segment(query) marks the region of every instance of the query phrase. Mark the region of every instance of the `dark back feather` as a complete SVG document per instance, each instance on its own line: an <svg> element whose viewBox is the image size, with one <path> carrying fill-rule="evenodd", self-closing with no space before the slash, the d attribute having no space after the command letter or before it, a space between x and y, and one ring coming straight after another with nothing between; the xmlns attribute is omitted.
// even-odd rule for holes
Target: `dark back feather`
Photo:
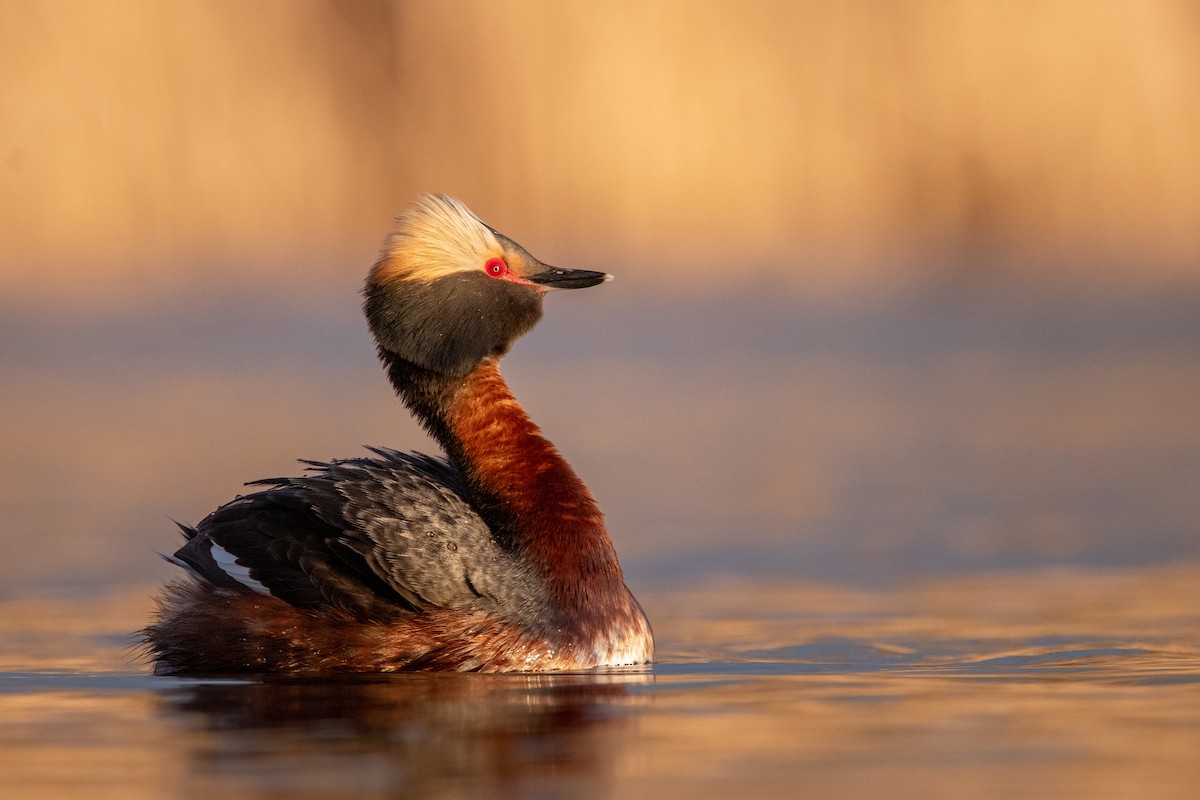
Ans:
<svg viewBox="0 0 1200 800"><path fill-rule="evenodd" d="M202 521L174 558L216 586L243 592L264 591L302 609L335 609L357 619L381 619L434 609L487 610L514 621L531 622L546 605L545 591L513 553L501 549L484 521L464 498L461 476L445 460L373 448L377 457L309 463L308 474L300 477L268 479L250 484L270 487L239 498L219 508Z"/></svg>

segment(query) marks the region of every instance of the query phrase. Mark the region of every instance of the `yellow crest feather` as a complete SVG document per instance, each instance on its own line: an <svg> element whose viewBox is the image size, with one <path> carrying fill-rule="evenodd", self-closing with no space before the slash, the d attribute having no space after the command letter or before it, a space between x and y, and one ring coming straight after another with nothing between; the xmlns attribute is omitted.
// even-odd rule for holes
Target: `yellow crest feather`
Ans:
<svg viewBox="0 0 1200 800"><path fill-rule="evenodd" d="M426 194L419 197L413 205L399 216L369 279L373 284L397 279L429 281L456 272L481 268L488 258L504 254L494 232L460 201L442 194Z"/></svg>

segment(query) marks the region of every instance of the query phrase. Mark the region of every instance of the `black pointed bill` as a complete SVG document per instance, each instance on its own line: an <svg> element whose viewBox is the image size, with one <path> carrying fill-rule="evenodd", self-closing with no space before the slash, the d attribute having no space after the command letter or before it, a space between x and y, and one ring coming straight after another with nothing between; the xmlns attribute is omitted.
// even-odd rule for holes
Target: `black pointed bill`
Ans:
<svg viewBox="0 0 1200 800"><path fill-rule="evenodd" d="M546 267L544 270L532 275L526 276L526 280L547 288L562 289L573 289L591 287L612 279L611 275L597 271Z"/></svg>

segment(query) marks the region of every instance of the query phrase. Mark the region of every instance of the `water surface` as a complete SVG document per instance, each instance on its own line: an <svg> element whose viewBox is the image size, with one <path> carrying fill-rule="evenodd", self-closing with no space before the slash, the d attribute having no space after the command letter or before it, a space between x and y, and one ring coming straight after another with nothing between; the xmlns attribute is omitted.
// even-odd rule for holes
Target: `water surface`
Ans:
<svg viewBox="0 0 1200 800"><path fill-rule="evenodd" d="M172 519L194 522L254 478L295 473L295 458L353 457L364 443L424 450L432 446L394 400L375 361L351 291L308 309L257 301L156 309L131 318L0 316L5 411L0 427L0 779L0 797L782 797L1195 797L1200 790L1200 343L1195 302L1184 297L1102 304L956 296L879 308L829 309L754 293L703 301L641 296L619 281L592 295L552 296L545 323L504 362L514 390L599 496L631 586L649 611L660 649L653 669L540 676L403 675L331 682L178 680L151 677L130 636L150 619L154 586L173 572L157 555L176 546Z"/></svg>
<svg viewBox="0 0 1200 800"><path fill-rule="evenodd" d="M1200 773L1200 565L1110 573L1038 572L926 581L880 593L796 582L725 581L642 595L660 633L661 661L652 668L549 675L404 675L331 681L167 679L150 677L124 645L147 604L137 593L100 602L8 603L0 607L0 762L0 792L9 797L395 797L654 797L667 795L697 797L1194 797Z"/></svg>

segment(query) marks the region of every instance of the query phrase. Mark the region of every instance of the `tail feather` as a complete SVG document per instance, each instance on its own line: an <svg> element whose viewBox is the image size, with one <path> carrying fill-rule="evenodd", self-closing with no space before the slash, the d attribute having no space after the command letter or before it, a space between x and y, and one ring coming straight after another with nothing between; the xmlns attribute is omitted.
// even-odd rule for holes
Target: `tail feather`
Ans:
<svg viewBox="0 0 1200 800"><path fill-rule="evenodd" d="M193 527L172 519L171 521L178 527L185 539L190 541L192 539L197 535L197 530ZM172 560L169 557L168 560Z"/></svg>

